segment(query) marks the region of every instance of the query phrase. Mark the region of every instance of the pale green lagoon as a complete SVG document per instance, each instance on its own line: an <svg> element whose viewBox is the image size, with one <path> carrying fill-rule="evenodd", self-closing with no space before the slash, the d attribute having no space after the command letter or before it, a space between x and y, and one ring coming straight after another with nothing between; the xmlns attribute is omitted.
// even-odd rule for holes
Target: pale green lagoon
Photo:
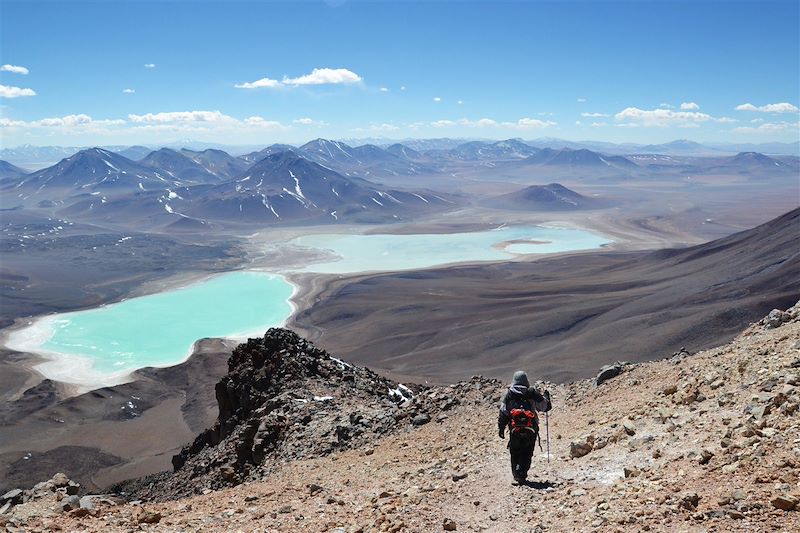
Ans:
<svg viewBox="0 0 800 533"><path fill-rule="evenodd" d="M221 274L185 287L131 299L89 310L45 316L37 319L27 327L12 332L5 345L13 349L41 354L48 360L35 367L48 378L89 388L128 381L131 371L148 366L168 366L180 363L189 356L196 340L207 337L237 338L262 334L267 328L284 324L294 311L290 300L295 288L282 275L251 271ZM593 249L610 242L607 238L582 230L540 227L503 227L479 232L442 234L376 234L372 235L322 234L298 237L287 244L324 250L333 254L333 260L310 264L301 271L316 273L347 273L417 269L462 262L510 260L519 255Z"/></svg>
<svg viewBox="0 0 800 533"><path fill-rule="evenodd" d="M327 250L339 257L335 260L307 265L303 271L319 273L347 273L371 271L390 271L416 269L461 262L508 260L519 254L536 254L593 249L612 242L607 238L582 230L559 228L506 226L497 229L478 232L441 234L374 234L370 235L322 234L303 236L293 239L289 244ZM537 241L541 243L513 243L501 248L494 245L508 241Z"/></svg>

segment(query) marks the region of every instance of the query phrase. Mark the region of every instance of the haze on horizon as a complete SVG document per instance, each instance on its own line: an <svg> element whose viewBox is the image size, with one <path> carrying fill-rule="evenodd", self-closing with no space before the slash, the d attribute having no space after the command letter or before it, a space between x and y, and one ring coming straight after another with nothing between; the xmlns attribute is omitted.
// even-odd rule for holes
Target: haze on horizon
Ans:
<svg viewBox="0 0 800 533"><path fill-rule="evenodd" d="M572 140L659 143L683 138L701 142L760 143L798 141L800 7L794 1L722 2L564 2L508 3L312 2L290 3L232 2L57 2L2 0L0 75L0 146L166 144L182 139L229 144L301 143L313 138L400 138L449 137L493 139L555 137Z"/></svg>

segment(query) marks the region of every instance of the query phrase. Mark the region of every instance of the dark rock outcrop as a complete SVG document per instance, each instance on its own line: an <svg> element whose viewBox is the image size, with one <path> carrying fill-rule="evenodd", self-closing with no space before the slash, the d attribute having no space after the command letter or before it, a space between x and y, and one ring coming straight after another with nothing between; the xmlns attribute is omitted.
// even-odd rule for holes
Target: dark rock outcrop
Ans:
<svg viewBox="0 0 800 533"><path fill-rule="evenodd" d="M276 466L287 461L324 455L336 451L365 446L381 436L399 430L410 431L423 420L427 421L463 402L495 402L499 397L499 383L478 378L449 387L431 388L415 385L405 386L382 377L368 369L349 364L334 357L286 329L272 328L261 338L252 338L235 348L229 360L229 373L215 385L220 414L216 423L173 457L174 472L167 472L124 483L115 488L131 499L164 500L263 478Z"/></svg>

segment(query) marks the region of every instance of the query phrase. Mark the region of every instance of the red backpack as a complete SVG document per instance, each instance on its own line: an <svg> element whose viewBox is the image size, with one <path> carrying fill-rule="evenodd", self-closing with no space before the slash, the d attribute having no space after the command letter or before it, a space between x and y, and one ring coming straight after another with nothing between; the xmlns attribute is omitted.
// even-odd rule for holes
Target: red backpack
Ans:
<svg viewBox="0 0 800 533"><path fill-rule="evenodd" d="M528 430L534 432L534 434L538 433L538 418L535 411L519 408L511 410L510 414L511 416L511 432L518 432L524 430Z"/></svg>

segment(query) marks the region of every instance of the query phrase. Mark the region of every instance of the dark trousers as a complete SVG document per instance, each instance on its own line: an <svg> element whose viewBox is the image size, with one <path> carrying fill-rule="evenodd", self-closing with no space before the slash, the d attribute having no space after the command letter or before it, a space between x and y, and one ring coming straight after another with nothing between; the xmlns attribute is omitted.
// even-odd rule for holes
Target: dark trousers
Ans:
<svg viewBox="0 0 800 533"><path fill-rule="evenodd" d="M525 430L512 432L509 439L508 447L510 452L512 473L515 479L526 479L531 463L532 457L535 447L536 437L534 432Z"/></svg>

